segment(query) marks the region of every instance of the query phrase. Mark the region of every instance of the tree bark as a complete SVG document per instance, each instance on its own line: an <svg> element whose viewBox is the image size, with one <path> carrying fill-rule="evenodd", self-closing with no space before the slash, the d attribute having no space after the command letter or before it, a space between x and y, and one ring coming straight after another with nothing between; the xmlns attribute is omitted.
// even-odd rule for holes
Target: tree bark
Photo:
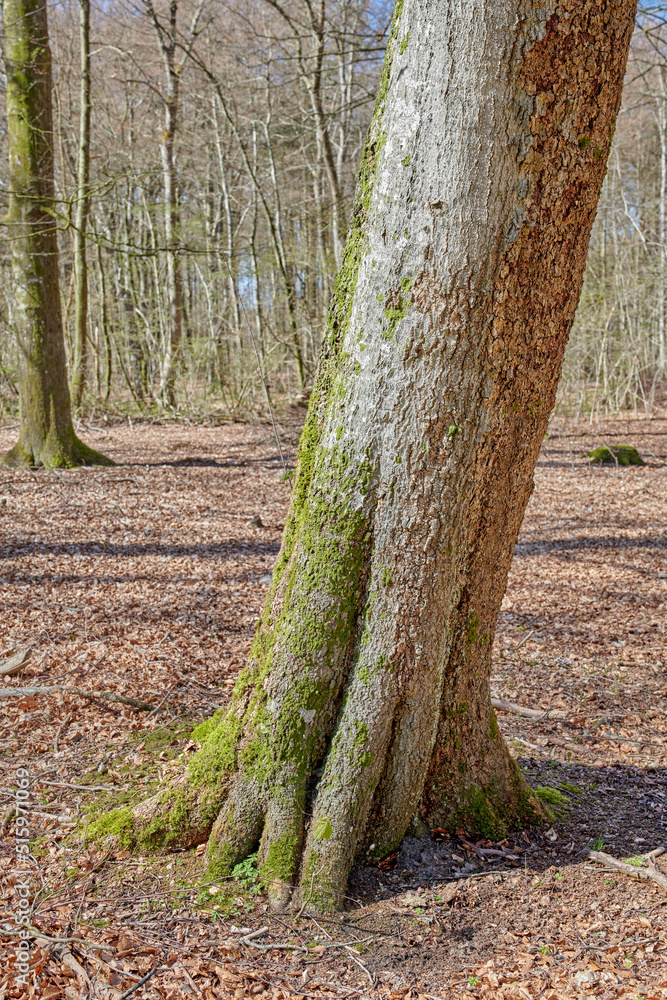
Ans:
<svg viewBox="0 0 667 1000"><path fill-rule="evenodd" d="M580 292L589 237L611 142L635 11L634 0L508 0L500 5L492 0L398 0L374 116L363 156L352 223L331 307L325 346L300 446L298 471L280 555L246 669L238 680L230 706L196 731L201 744L180 784L97 828L155 845L188 844L208 838L212 871L223 874L259 845L260 870L274 906L285 906L296 883L307 904L327 910L340 904L354 859L383 854L397 845L413 821L499 836L510 826L544 819L545 810L527 787L499 732L490 700L489 678L494 630L520 525L533 487L534 468L554 399L566 342Z"/></svg>
<svg viewBox="0 0 667 1000"><path fill-rule="evenodd" d="M91 111L90 82L90 0L79 0L80 58L81 65L80 86L79 137L77 168L76 205L73 244L75 303L71 388L75 410L81 406L86 380L88 360L88 271L86 254L87 230L90 207L89 177L90 169L90 133Z"/></svg>
<svg viewBox="0 0 667 1000"><path fill-rule="evenodd" d="M180 67L176 62L176 23L178 8L178 0L171 0L169 7L169 22L166 30L158 21L151 4L147 4L156 30L165 68L164 125L160 147L162 165L165 207L164 215L169 313L167 340L162 364L160 394L164 403L172 409L176 406L175 378L180 357L183 321L181 264L178 254L178 241L180 237L180 208L175 157L175 142L179 111Z"/></svg>
<svg viewBox="0 0 667 1000"><path fill-rule="evenodd" d="M11 244L17 331L21 360L20 389L20 432L18 444L2 459L5 465L61 466L113 463L78 440L72 426L58 278L58 255L53 164L53 134L51 95L51 67L46 6L38 0L3 0L7 82L7 104L10 196L7 220Z"/></svg>

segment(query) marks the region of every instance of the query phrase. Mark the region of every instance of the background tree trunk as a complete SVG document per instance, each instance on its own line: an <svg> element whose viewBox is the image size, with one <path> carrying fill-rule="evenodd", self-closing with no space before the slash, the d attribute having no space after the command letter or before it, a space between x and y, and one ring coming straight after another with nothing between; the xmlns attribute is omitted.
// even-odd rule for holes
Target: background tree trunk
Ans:
<svg viewBox="0 0 667 1000"><path fill-rule="evenodd" d="M77 164L76 207L75 213L73 263L75 275L75 307L71 386L75 410L81 406L86 379L88 356L88 271L86 255L87 229L90 206L89 177L90 169L90 123L91 119L90 72L90 0L79 0L80 58L81 63L78 154Z"/></svg>
<svg viewBox="0 0 667 1000"><path fill-rule="evenodd" d="M230 707L198 730L201 746L181 784L113 821L152 844L191 843L208 835L213 871L226 872L258 844L261 872L275 906L285 905L297 880L308 903L326 909L339 904L354 857L382 854L398 844L413 819L495 835L544 815L500 736L489 698L490 655L496 621L582 282L587 247L619 102L636 4L627 0L553 0L539 7L523 2L398 0L374 116L363 157L352 224L330 311L327 338L299 450L299 466L282 549L246 669L239 678Z"/></svg>
<svg viewBox="0 0 667 1000"><path fill-rule="evenodd" d="M4 457L4 464L66 466L81 464L111 464L108 459L79 442L73 431L67 377L58 276L58 255L53 165L53 135L51 97L51 68L46 7L40 0L4 0L3 9L7 79L7 103L10 195L7 220L11 244L16 306L15 321L21 357L20 394L20 434L18 444Z"/></svg>

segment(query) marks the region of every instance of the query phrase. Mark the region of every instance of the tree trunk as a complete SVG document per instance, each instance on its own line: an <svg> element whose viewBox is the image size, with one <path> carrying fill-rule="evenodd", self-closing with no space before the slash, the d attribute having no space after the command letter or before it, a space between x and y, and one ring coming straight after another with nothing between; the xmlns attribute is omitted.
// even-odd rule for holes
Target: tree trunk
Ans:
<svg viewBox="0 0 667 1000"><path fill-rule="evenodd" d="M76 206L73 243L73 262L75 278L75 308L71 386L74 405L77 410L81 406L86 380L88 361L88 271L86 255L87 229L90 206L89 177L90 167L90 130L91 110L90 85L90 0L79 0L80 52L81 71L80 86L80 117L77 171Z"/></svg>
<svg viewBox="0 0 667 1000"><path fill-rule="evenodd" d="M58 255L53 164L53 134L51 99L51 69L46 6L37 0L3 0L7 81L7 102L10 198L7 218L12 252L16 324L21 360L20 391L20 432L18 444L4 457L4 464L64 467L80 464L113 464L78 440L72 426L58 279Z"/></svg>
<svg viewBox="0 0 667 1000"><path fill-rule="evenodd" d="M181 266L177 248L180 228L180 210L174 150L178 113L178 99L179 83L178 74L173 61L173 49L165 56L167 87L165 102L165 124L161 146L165 207L165 233L169 311L167 343L162 365L160 392L164 403L173 409L176 405L175 383L181 348L183 318Z"/></svg>
<svg viewBox="0 0 667 1000"><path fill-rule="evenodd" d="M308 904L325 909L339 905L354 857L383 854L398 844L413 820L497 836L509 827L545 817L501 738L489 698L489 672L496 619L558 381L565 345L579 296L588 242L619 104L635 0L553 0L538 7L523 0L467 0L435 5L424 0L398 0L374 117L363 155L352 224L329 315L325 346L299 450L299 465L280 555L247 666L237 682L231 705L196 731L202 745L180 783L131 811L121 811L97 828L155 845L190 844L208 838L212 871L224 873L259 845L260 868L274 906L286 905L295 882Z"/></svg>

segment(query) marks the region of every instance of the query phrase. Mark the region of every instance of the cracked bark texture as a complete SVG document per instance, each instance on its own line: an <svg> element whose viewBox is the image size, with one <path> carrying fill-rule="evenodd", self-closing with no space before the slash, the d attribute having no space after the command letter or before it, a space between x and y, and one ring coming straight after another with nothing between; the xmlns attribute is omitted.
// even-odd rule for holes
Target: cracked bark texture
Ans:
<svg viewBox="0 0 667 1000"><path fill-rule="evenodd" d="M229 707L199 730L201 744L180 790L169 790L133 814L115 817L116 827L155 844L195 842L215 815L208 849L214 871L227 871L259 844L260 867L274 906L285 906L292 895L325 910L340 905L353 859L382 854L396 845L413 822L494 834L543 816L500 736L489 698L489 674L495 625L521 521L533 487L533 471L554 399L566 342L580 293L588 242L618 110L636 4L629 0L398 0L374 117L363 155L353 219L330 312L326 343L300 447L297 475L281 553L250 657Z"/></svg>

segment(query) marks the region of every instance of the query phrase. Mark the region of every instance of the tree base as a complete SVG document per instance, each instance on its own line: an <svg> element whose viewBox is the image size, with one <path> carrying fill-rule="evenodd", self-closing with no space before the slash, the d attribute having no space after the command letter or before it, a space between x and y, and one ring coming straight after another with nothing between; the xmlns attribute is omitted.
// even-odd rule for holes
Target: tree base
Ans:
<svg viewBox="0 0 667 1000"><path fill-rule="evenodd" d="M350 866L383 856L400 845L404 835L428 837L434 827L486 836L497 841L511 830L553 821L551 811L529 787L498 732L492 767L462 780L459 768L450 765L437 782L432 779L417 816L406 816L393 842L367 843L375 828L372 820L362 841L352 826L333 835L331 829L308 830L309 805L303 810L281 794L267 795L267 790L238 772L231 776L217 756L215 774L210 771L212 744L203 739L203 748L192 758L188 771L170 787L133 807L117 808L97 819L86 831L88 839L107 847L135 848L149 852L183 850L208 842L208 875L213 878L230 877L235 866L257 850L261 881L267 891L272 909L278 912L302 906L314 912L332 912L342 907ZM439 809L428 810L429 794L441 803Z"/></svg>
<svg viewBox="0 0 667 1000"><path fill-rule="evenodd" d="M116 465L113 460L83 443L72 431L70 441L66 443L48 438L39 448L27 446L21 440L0 459L0 465L10 468L75 468L83 466L97 466L110 467Z"/></svg>

